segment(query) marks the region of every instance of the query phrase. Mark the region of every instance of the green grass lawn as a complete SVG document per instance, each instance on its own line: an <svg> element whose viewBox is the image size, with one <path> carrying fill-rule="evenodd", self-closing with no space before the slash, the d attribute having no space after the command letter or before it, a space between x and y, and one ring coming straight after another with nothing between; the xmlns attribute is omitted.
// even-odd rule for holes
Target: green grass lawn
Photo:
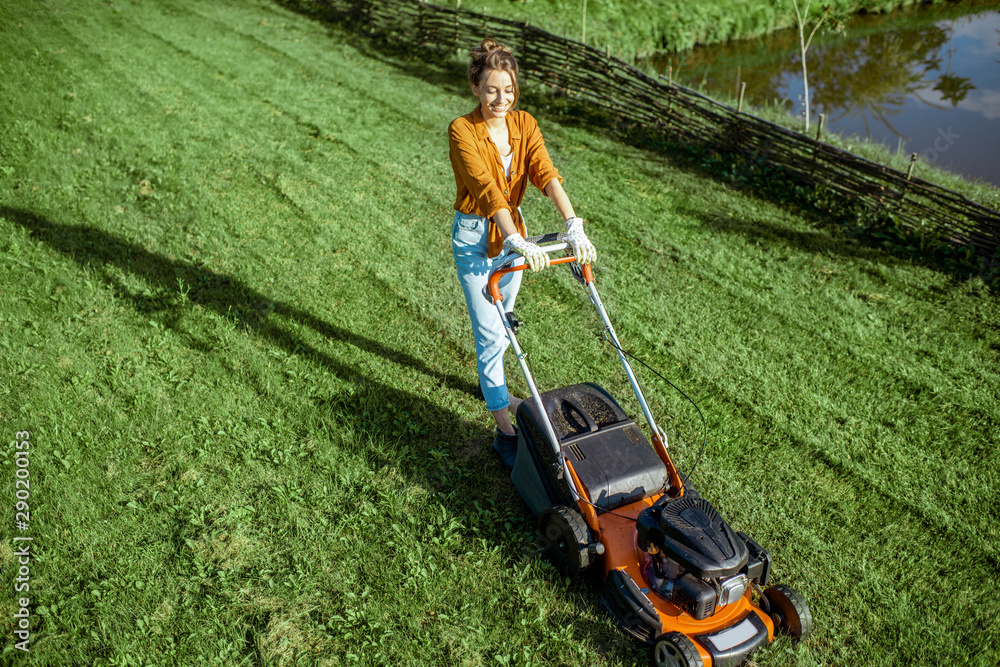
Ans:
<svg viewBox="0 0 1000 667"><path fill-rule="evenodd" d="M566 584L533 549L533 520L492 453L490 418L476 398L471 332L449 251L454 183L447 157L446 124L475 104L460 74L390 58L341 31L260 1L69 2L13 0L0 8L0 421L7 443L21 430L31 432L29 530L15 531L14 446L5 447L0 556L0 655L5 665L259 665L620 666L640 664L645 654L597 610L595 583ZM964 282L859 245L832 227L726 186L669 160L539 114L550 151L599 251L598 286L624 343L691 394L708 418L710 444L693 480L737 529L751 534L773 554L775 579L801 590L811 604L817 630L804 645L781 639L754 656L759 665L995 665L1000 657L1000 451L1000 299L977 280ZM519 299L523 338L542 388L595 379L624 399L628 390L584 296L566 272L554 270L527 279ZM701 422L682 396L648 377L649 395L683 470L696 459ZM32 631L29 654L14 649L16 536L33 536L30 584ZM536 191L523 207L534 232L558 228L555 210Z"/></svg>

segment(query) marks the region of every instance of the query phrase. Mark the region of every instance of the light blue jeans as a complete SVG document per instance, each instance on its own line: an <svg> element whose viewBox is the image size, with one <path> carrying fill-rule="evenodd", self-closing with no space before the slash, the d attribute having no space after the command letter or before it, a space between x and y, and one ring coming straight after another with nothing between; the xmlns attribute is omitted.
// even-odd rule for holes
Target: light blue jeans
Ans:
<svg viewBox="0 0 1000 667"><path fill-rule="evenodd" d="M489 270L493 264L488 257L488 220L484 217L456 212L452 232L452 249L459 279L464 293L475 342L479 380L488 410L493 411L509 407L509 393L505 382L503 356L509 344L504 326L496 307L484 297L482 291L486 284ZM521 280L521 271L503 276L499 283L505 312L512 311ZM523 259L518 259L516 264L523 264Z"/></svg>

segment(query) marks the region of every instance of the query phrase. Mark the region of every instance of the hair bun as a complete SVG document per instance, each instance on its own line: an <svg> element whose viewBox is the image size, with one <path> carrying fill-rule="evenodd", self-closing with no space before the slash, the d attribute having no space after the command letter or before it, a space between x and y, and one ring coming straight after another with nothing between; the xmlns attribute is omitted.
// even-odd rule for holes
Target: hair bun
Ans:
<svg viewBox="0 0 1000 667"><path fill-rule="evenodd" d="M480 44L477 50L473 51L473 54L479 54L488 55L496 51L507 54L512 54L511 50L506 46L500 44L491 38L485 38Z"/></svg>

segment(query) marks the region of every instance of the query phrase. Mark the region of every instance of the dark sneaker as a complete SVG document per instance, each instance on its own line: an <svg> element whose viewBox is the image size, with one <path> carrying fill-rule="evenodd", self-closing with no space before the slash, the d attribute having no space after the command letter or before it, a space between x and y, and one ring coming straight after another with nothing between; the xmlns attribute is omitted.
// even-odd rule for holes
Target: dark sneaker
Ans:
<svg viewBox="0 0 1000 667"><path fill-rule="evenodd" d="M509 435L497 429L493 447L505 465L509 469L513 469L517 457L518 439L517 435Z"/></svg>

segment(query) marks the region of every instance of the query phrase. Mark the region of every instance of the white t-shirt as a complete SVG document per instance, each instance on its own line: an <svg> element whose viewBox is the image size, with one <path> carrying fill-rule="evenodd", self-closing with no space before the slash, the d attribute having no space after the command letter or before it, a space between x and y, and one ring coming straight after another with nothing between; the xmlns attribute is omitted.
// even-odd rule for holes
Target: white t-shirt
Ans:
<svg viewBox="0 0 1000 667"><path fill-rule="evenodd" d="M506 156L501 156L501 158L504 168L506 178L509 179L510 177L511 168L513 153L512 149L511 152Z"/></svg>

